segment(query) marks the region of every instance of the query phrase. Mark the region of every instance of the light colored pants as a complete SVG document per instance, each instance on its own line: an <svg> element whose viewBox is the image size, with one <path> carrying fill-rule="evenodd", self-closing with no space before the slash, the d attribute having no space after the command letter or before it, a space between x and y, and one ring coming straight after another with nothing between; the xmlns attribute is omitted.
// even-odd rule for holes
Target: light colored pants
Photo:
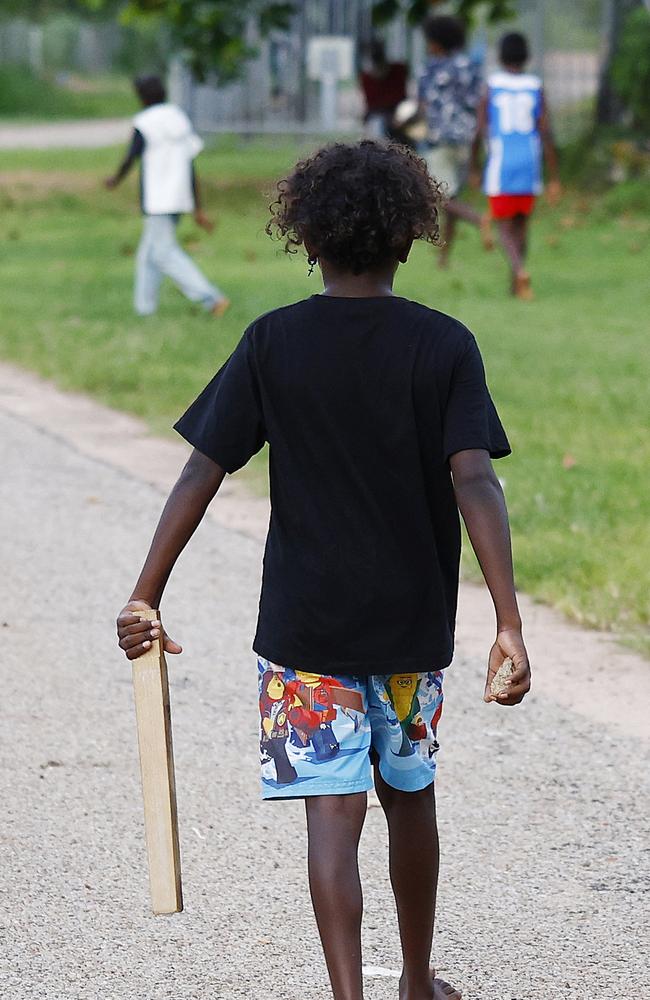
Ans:
<svg viewBox="0 0 650 1000"><path fill-rule="evenodd" d="M201 303L206 310L212 309L224 296L218 288L210 283L198 267L178 244L176 237L177 215L150 215L144 217L143 231L137 252L134 301L135 311L140 315L149 315L155 312L158 305L159 289L163 275L169 276L186 297L192 301Z"/></svg>
<svg viewBox="0 0 650 1000"><path fill-rule="evenodd" d="M436 181L441 182L446 186L446 193L449 198L454 199L467 181L469 171L470 153L470 147L465 145L446 145L431 147L425 151L424 155L430 174Z"/></svg>

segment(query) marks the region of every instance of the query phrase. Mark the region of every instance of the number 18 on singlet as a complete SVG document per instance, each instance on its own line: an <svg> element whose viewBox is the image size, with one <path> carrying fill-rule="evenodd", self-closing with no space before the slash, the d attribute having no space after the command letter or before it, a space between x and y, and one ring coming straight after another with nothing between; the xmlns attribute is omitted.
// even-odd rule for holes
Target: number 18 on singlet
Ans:
<svg viewBox="0 0 650 1000"><path fill-rule="evenodd" d="M531 74L498 72L488 78L488 154L484 182L485 193L491 196L506 194L538 194L542 189L541 166L541 145L539 127L542 105L542 84L539 78Z"/></svg>

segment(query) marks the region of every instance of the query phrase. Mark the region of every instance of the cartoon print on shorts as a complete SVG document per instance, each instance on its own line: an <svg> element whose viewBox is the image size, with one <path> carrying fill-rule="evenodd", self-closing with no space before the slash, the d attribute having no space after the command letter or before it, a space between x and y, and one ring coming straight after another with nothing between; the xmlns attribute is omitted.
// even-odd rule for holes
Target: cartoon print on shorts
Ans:
<svg viewBox="0 0 650 1000"><path fill-rule="evenodd" d="M384 707L389 731L383 735L388 738L392 753L402 758L417 754L430 760L440 747L437 741L437 726L442 713L443 698L442 691L442 671L423 673L405 673L373 677L375 692Z"/></svg>
<svg viewBox="0 0 650 1000"><path fill-rule="evenodd" d="M364 698L352 680L319 675L303 671L280 667L260 658L258 664L260 673L261 755L263 782L275 781L279 785L286 785L315 776L313 766L332 760L341 753L340 738L345 737L347 742L359 732L365 712Z"/></svg>
<svg viewBox="0 0 650 1000"><path fill-rule="evenodd" d="M364 709L363 699L360 693L347 688L339 679L296 670L295 679L286 682L287 691L293 696L292 706L289 710L288 718L292 728L291 743L300 749L311 743L317 761L328 760L339 754L340 746L335 737L332 725L338 714L338 707L351 718L356 732L359 724L359 719L350 713L363 713Z"/></svg>
<svg viewBox="0 0 650 1000"><path fill-rule="evenodd" d="M420 754L431 759L439 749L439 743L437 737L437 728L442 715L443 707L443 671L435 671L423 675L420 685L419 696L422 714L428 721L427 738L420 743Z"/></svg>
<svg viewBox="0 0 650 1000"><path fill-rule="evenodd" d="M259 700L261 721L260 753L263 762L274 761L278 784L292 783L298 777L295 768L290 764L286 748L289 731L287 716L291 699L280 674L268 668L263 672L260 682L260 696Z"/></svg>
<svg viewBox="0 0 650 1000"><path fill-rule="evenodd" d="M416 673L407 674L393 674L386 679L386 688L390 701L402 730L402 745L400 749L400 755L405 756L412 753L411 741L416 741L426 737L426 728L421 715L418 694L420 675Z"/></svg>

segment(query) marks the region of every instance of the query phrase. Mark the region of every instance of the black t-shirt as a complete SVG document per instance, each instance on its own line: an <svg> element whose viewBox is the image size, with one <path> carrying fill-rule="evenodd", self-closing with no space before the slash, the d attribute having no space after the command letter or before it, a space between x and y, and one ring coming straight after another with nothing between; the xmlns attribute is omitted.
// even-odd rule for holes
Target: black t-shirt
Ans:
<svg viewBox="0 0 650 1000"><path fill-rule="evenodd" d="M457 320L401 297L345 298L316 295L262 316L248 328L234 353L174 427L196 448L231 474L241 467L268 441L270 445L271 518L266 546L255 651L276 664L321 674L362 675L426 671L446 667L452 659L461 538L448 458L464 449L486 449L494 458L510 454L508 441L488 392L480 353L472 334Z"/></svg>

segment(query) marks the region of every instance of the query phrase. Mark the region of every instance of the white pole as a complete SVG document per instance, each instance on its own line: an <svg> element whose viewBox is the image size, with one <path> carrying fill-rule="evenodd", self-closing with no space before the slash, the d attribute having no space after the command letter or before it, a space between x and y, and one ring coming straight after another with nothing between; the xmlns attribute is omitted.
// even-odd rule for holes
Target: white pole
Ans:
<svg viewBox="0 0 650 1000"><path fill-rule="evenodd" d="M321 125L324 131L329 132L336 130L338 122L338 101L337 78L334 74L328 73L321 76L320 103L320 107Z"/></svg>

